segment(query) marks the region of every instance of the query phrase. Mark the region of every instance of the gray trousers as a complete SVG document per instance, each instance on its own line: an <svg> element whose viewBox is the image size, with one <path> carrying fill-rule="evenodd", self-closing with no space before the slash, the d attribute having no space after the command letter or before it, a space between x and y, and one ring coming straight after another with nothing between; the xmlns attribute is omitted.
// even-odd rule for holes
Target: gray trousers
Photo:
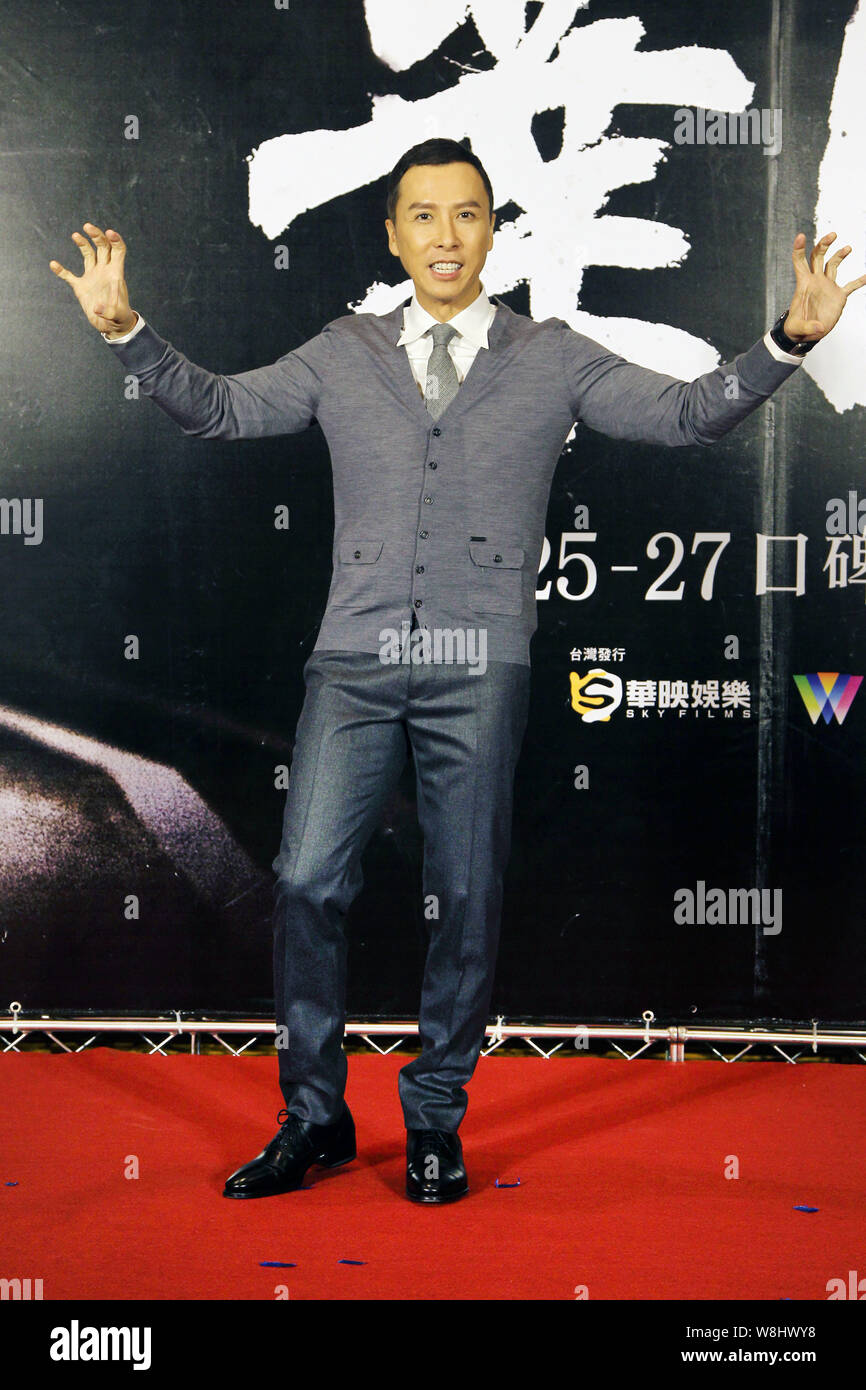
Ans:
<svg viewBox="0 0 866 1390"><path fill-rule="evenodd" d="M425 905L435 896L439 915L431 917L419 1015L421 1053L400 1070L398 1088L406 1127L457 1131L469 1100L463 1088L475 1069L488 1020L500 928L503 877L510 849L514 774L528 718L530 666L495 661L474 675L465 663L382 664L377 654L316 650L304 665L305 697L297 728L279 852L274 861L274 983L277 1026L287 1030L287 1045L278 1048L279 1084L288 1110L315 1124L330 1124L340 1115L347 1073L344 1037L347 945L344 929L346 913L364 883L359 861L412 749L416 772L418 816L424 842L422 889Z"/></svg>

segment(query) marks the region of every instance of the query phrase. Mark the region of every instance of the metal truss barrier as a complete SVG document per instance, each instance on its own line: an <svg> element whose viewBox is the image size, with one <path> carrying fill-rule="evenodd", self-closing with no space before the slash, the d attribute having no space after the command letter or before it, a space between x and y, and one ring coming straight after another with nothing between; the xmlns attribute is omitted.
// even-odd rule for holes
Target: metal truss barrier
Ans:
<svg viewBox="0 0 866 1390"><path fill-rule="evenodd" d="M487 1044L481 1054L490 1055L508 1043L523 1042L545 1060L564 1047L588 1052L591 1040L607 1042L628 1061L664 1044L666 1061L684 1063L686 1050L706 1047L723 1062L738 1062L757 1046L768 1045L788 1063L795 1064L806 1051L815 1056L820 1048L852 1048L857 1058L866 1063L866 1028L846 1030L819 1027L814 1019L809 1027L694 1027L687 1025L653 1026L656 1018L651 1010L645 1010L642 1024L547 1024L507 1023L502 1015L486 1029ZM191 1054L200 1054L202 1036L213 1040L235 1057L261 1039L276 1034L276 1023L265 1019L229 1019L183 1018L179 1010L160 1017L114 1017L56 1018L45 1015L25 1017L20 1003L13 1001L5 1018L0 1015L0 1052L18 1051L25 1038L43 1033L65 1052L81 1052L96 1042L101 1034L120 1033L139 1035L152 1054L169 1055L163 1050L174 1039L189 1035ZM417 1020L347 1022L345 1036L359 1038L383 1056L419 1034ZM84 1042L67 1046L56 1034L91 1034ZM249 1038L242 1046L232 1046L225 1036ZM738 1050L730 1057L713 1044ZM632 1052L619 1044L640 1043ZM782 1045L801 1049L792 1056ZM388 1047L375 1041L392 1039ZM164 1035L156 1042L149 1034Z"/></svg>

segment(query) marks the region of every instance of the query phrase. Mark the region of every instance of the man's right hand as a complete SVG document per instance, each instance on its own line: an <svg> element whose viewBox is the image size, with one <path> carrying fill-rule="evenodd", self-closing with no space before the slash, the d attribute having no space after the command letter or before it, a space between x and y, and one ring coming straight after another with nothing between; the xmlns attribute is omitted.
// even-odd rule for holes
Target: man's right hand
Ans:
<svg viewBox="0 0 866 1390"><path fill-rule="evenodd" d="M75 276L56 261L50 261L49 265L55 275L69 283L90 324L101 332L116 336L122 336L130 331L138 321L138 315L130 309L124 273L126 246L119 234L109 228L104 234L95 224L86 223L82 226L92 239L96 250L82 233L73 233L72 238L78 246L84 262L83 275Z"/></svg>

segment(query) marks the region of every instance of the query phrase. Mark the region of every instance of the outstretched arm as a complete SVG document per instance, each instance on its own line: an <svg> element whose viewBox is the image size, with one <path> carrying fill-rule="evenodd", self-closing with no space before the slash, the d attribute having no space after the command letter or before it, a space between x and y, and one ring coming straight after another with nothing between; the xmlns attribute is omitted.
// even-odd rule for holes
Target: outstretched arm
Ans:
<svg viewBox="0 0 866 1390"><path fill-rule="evenodd" d="M92 238L94 245L78 232L72 238L80 248L85 266L81 276L75 276L56 261L50 261L51 270L70 285L90 324L104 334L124 366L138 378L142 393L152 398L188 435L205 438L233 439L295 433L307 428L316 418L323 379L331 354L331 334L329 328L268 366L230 376L215 374L189 361L130 308L125 276L126 244L117 232L86 223L84 228ZM138 326L138 331L127 341L116 341Z"/></svg>
<svg viewBox="0 0 866 1390"><path fill-rule="evenodd" d="M802 360L767 342L768 335L732 360L688 382L633 364L564 325L563 349L573 417L612 437L667 445L710 444L725 435L764 401L795 371ZM783 330L794 346L817 342L834 327L850 294L866 283L865 275L840 288L835 282L836 269L851 247L838 251L823 270L823 257L835 234L828 234L813 249L810 266L805 257L805 238L801 232L794 240L793 259L797 285Z"/></svg>

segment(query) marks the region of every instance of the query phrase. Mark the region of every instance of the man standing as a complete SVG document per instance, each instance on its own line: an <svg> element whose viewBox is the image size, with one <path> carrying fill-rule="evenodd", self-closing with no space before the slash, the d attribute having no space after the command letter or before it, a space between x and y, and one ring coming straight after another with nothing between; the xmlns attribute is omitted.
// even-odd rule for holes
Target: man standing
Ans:
<svg viewBox="0 0 866 1390"><path fill-rule="evenodd" d="M407 1134L407 1196L430 1204L454 1200L469 1191L458 1130L486 1028L498 945L503 878L510 846L513 779L528 714L531 637L537 624L534 594L551 480L565 440L577 420L614 437L672 445L712 444L762 403L838 320L847 298L866 278L838 287L834 278L847 246L822 263L834 233L818 242L807 262L803 233L794 242L795 295L775 327L738 357L689 383L629 363L553 317L538 324L486 295L480 277L494 233L493 191L479 158L458 142L435 138L406 151L388 177L388 246L414 281L412 299L387 315L346 315L272 365L227 377L194 366L130 308L124 273L126 246L117 232L83 224L95 244L73 233L85 261L82 277L51 263L140 386L189 436L230 439L298 432L317 420L327 438L333 466L335 525L332 583L315 648L304 668L306 692L297 732L279 854L275 857L274 976L280 1085L285 1102L278 1133L258 1156L228 1177L225 1197L263 1197L299 1188L310 1166L337 1167L356 1155L354 1123L345 1101L345 916L363 883L359 860L412 748L424 850L422 890L430 932L419 1015L422 1050L399 1074L399 1093Z"/></svg>

